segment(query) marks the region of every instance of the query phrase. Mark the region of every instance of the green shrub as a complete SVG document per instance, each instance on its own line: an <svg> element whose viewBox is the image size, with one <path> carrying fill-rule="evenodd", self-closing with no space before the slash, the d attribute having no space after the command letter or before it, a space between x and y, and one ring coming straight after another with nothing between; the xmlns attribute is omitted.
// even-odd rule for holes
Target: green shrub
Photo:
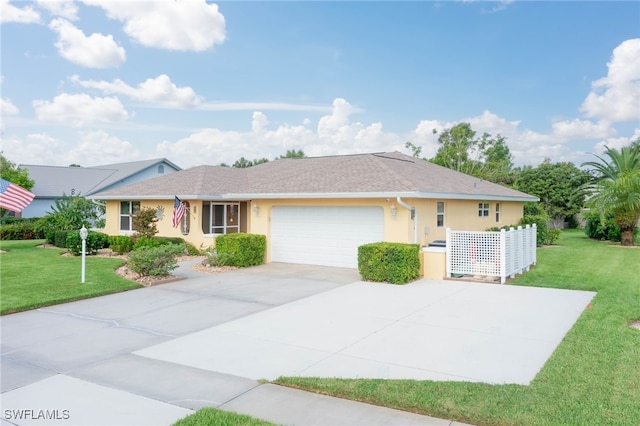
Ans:
<svg viewBox="0 0 640 426"><path fill-rule="evenodd" d="M167 275L178 266L176 258L180 254L184 252L184 246L180 245L169 244L155 247L140 247L139 249L132 251L129 255L128 267L135 272L141 277L148 276L162 276Z"/></svg>
<svg viewBox="0 0 640 426"><path fill-rule="evenodd" d="M585 216L585 233L589 238L601 240L609 240L615 242L619 242L621 239L621 232L619 227L615 222L612 216L607 217L603 222L600 212L595 211L589 211Z"/></svg>
<svg viewBox="0 0 640 426"><path fill-rule="evenodd" d="M230 266L231 256L226 253L221 253L219 254L214 251L212 252L208 252L207 256L202 262L203 265L208 266L216 266L221 267L226 266Z"/></svg>
<svg viewBox="0 0 640 426"><path fill-rule="evenodd" d="M190 243L185 241L183 244L184 244L186 251L189 256L196 256L201 254L200 250L194 245Z"/></svg>
<svg viewBox="0 0 640 426"><path fill-rule="evenodd" d="M150 238L158 233L157 227L157 223L159 220L156 209L149 207L144 207L135 213L132 217L132 221L133 229L136 230L136 237L146 237Z"/></svg>
<svg viewBox="0 0 640 426"><path fill-rule="evenodd" d="M420 271L419 245L414 244L393 243L382 242L366 244L358 247L358 266L359 272L363 280L381 282L386 282L396 284L404 284L419 277Z"/></svg>
<svg viewBox="0 0 640 426"><path fill-rule="evenodd" d="M23 240L40 239L45 238L44 232L38 229L34 221L21 221L13 221L7 224L0 226L0 240Z"/></svg>
<svg viewBox="0 0 640 426"><path fill-rule="evenodd" d="M551 228L553 229L547 229L545 237L545 244L548 245L552 245L556 243L560 236L563 230L555 228Z"/></svg>
<svg viewBox="0 0 640 426"><path fill-rule="evenodd" d="M86 254L92 255L96 254L99 249L105 248L108 244L109 236L103 233L92 231L88 231L88 235L86 241ZM82 241L79 234L79 231L68 231L66 242L66 247L72 254L77 256L82 254Z"/></svg>
<svg viewBox="0 0 640 426"><path fill-rule="evenodd" d="M230 266L245 267L258 265L263 263L266 250L266 236L257 234L235 233L221 235L216 238L216 251L219 263L221 256L225 256L225 261Z"/></svg>
<svg viewBox="0 0 640 426"><path fill-rule="evenodd" d="M167 244L184 244L185 242L183 238L177 237L164 237L154 236L153 239L157 241L162 245Z"/></svg>
<svg viewBox="0 0 640 426"><path fill-rule="evenodd" d="M109 246L111 250L120 255L130 252L133 248L133 242L130 236L109 236Z"/></svg>
<svg viewBox="0 0 640 426"><path fill-rule="evenodd" d="M158 247L162 245L161 242L154 238L150 237L142 236L140 236L135 239L135 244L134 242L133 249L134 251L144 247Z"/></svg>
<svg viewBox="0 0 640 426"><path fill-rule="evenodd" d="M56 247L61 248L67 248L67 240L68 234L74 232L79 233L79 231L75 230L76 231L64 230L58 230L60 231L55 231L54 236L54 241L53 243Z"/></svg>

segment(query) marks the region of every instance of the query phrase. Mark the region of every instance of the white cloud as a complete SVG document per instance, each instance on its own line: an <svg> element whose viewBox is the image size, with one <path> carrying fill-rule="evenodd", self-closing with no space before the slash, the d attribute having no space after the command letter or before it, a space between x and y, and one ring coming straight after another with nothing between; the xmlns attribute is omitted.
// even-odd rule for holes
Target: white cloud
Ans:
<svg viewBox="0 0 640 426"><path fill-rule="evenodd" d="M115 122L127 119L129 115L117 97L106 97L102 98L98 97L93 98L85 94L70 94L64 93L55 97L53 101L37 100L33 101L33 106L35 110L38 120L46 122L57 122L69 124L75 127L80 127L89 123L102 122Z"/></svg>
<svg viewBox="0 0 640 426"><path fill-rule="evenodd" d="M12 103L10 99L6 98L1 98L0 101L0 107L1 105L0 111L2 115L14 115L19 113L19 109Z"/></svg>
<svg viewBox="0 0 640 426"><path fill-rule="evenodd" d="M481 136L485 132L496 135L500 134L507 137L515 134L520 123L520 121L509 121L485 109L481 115L461 120L461 121L470 123L472 129L477 132L477 136Z"/></svg>
<svg viewBox="0 0 640 426"><path fill-rule="evenodd" d="M118 78L112 82L88 80L81 80L76 74L69 79L74 83L86 88L91 88L99 90L106 94L111 94L124 95L134 100L161 106L179 108L191 108L200 104L202 100L191 87L177 87L167 75L162 74L154 79L150 78L139 84L134 88Z"/></svg>
<svg viewBox="0 0 640 426"><path fill-rule="evenodd" d="M23 7L17 7L10 3L9 0L0 0L0 8L2 9L2 13L0 13L0 22L5 23L13 22L16 23L40 23L40 15L31 5Z"/></svg>
<svg viewBox="0 0 640 426"><path fill-rule="evenodd" d="M314 131L308 118L300 125L283 124L270 129L268 117L263 112L254 112L251 121L251 130L246 132L224 131L217 129L205 129L192 134L175 142L165 141L158 145L156 155L166 157L185 165L214 164L224 163L231 164L241 157L252 159L265 157L272 160L290 149L301 149L309 156L331 155L383 151L403 150L405 140L398 135L384 132L381 122L367 125L357 122L350 122L349 117L355 109L343 99L336 99L333 104L333 110L331 114L321 117Z"/></svg>
<svg viewBox="0 0 640 426"><path fill-rule="evenodd" d="M117 67L126 60L126 56L125 49L117 44L111 35L106 35L94 33L87 37L81 30L65 19L57 18L50 23L49 28L58 34L58 39L55 44L60 55L64 58L78 65L90 68L102 68Z"/></svg>
<svg viewBox="0 0 640 426"><path fill-rule="evenodd" d="M633 142L640 139L640 128L636 128L632 136L628 137L609 138L596 144L593 150L598 156L604 154L606 147L607 147L619 150L624 147L629 146Z"/></svg>
<svg viewBox="0 0 640 426"><path fill-rule="evenodd" d="M591 139L596 139L614 136L616 132L615 128L611 127L611 123L607 121L601 121L597 123L594 123L588 120L573 119L557 122L552 124L552 134L562 140Z"/></svg>
<svg viewBox="0 0 640 426"><path fill-rule="evenodd" d="M46 10L51 14L57 16L62 17L69 20L74 21L78 19L78 8L76 3L72 1L68 0L37 0L37 4L42 8Z"/></svg>
<svg viewBox="0 0 640 426"><path fill-rule="evenodd" d="M579 109L588 117L594 117L614 122L620 122L640 120L640 38L625 40L614 49L611 60L608 64L608 72L607 76L592 82L592 90Z"/></svg>
<svg viewBox="0 0 640 426"><path fill-rule="evenodd" d="M79 164L83 166L94 166L112 163L142 159L141 152L130 143L108 134L101 130L77 133L77 142L70 142L66 138L64 142L46 133L39 133L29 134L23 138L12 137L3 139L3 154L12 161L18 164L42 164L62 166L67 166L71 164Z"/></svg>
<svg viewBox="0 0 640 426"><path fill-rule="evenodd" d="M84 166L90 166L106 164L124 161L134 161L142 158L140 151L133 146L130 142L121 140L117 137L108 134L103 130L80 132L80 138L81 142L70 150L66 160L70 163L80 164Z"/></svg>
<svg viewBox="0 0 640 426"><path fill-rule="evenodd" d="M254 112L252 118L252 122L251 126L254 133L260 133L264 131L269 122L266 116L261 112Z"/></svg>
<svg viewBox="0 0 640 426"><path fill-rule="evenodd" d="M82 0L85 4L102 7L109 17L124 22L124 31L132 38L144 46L171 50L186 51L204 51L216 44L222 44L225 40L225 17L219 12L217 4L209 4L204 0L162 1L137 1L127 2L123 8L123 3L111 0Z"/></svg>
<svg viewBox="0 0 640 426"><path fill-rule="evenodd" d="M64 163L54 163L54 161L63 161L65 152L61 150L59 142L54 138L45 134L28 134L25 138L13 137L3 137L2 142L2 146L3 154L14 163L19 164L37 164L48 161L49 165L64 165Z"/></svg>

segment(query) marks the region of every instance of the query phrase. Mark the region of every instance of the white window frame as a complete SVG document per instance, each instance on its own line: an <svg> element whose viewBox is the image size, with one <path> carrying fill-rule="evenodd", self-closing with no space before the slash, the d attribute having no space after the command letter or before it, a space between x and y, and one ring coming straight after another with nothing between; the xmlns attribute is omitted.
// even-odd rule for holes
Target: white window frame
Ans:
<svg viewBox="0 0 640 426"><path fill-rule="evenodd" d="M231 233L236 233L240 232L241 213L240 208L240 202L224 202L210 201L209 204L208 232L204 235L219 235ZM215 206L223 206L223 212L222 225L214 225ZM234 225L230 225L229 221L233 219L229 217L229 210L235 210L237 213Z"/></svg>
<svg viewBox="0 0 640 426"><path fill-rule="evenodd" d="M496 223L500 223L501 219L500 203L496 203L495 206L495 215Z"/></svg>
<svg viewBox="0 0 640 426"><path fill-rule="evenodd" d="M445 226L445 203L442 201L438 201L436 204L436 224L437 228L444 228Z"/></svg>
<svg viewBox="0 0 640 426"><path fill-rule="evenodd" d="M490 203L486 202L479 202L478 205L478 217L481 218L486 218L490 216Z"/></svg>
<svg viewBox="0 0 640 426"><path fill-rule="evenodd" d="M141 206L140 205L140 201L120 201L119 226L119 231L134 231L133 226L132 218L134 213L140 210ZM128 220L128 228L123 228L122 221L125 216ZM123 214L123 206L125 203L128 207L128 212Z"/></svg>

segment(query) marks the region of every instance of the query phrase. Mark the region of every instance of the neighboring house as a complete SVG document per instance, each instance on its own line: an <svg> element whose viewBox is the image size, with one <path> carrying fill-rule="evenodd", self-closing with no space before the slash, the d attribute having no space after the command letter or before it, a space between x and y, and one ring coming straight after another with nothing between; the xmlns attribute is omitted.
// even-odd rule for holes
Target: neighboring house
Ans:
<svg viewBox="0 0 640 426"><path fill-rule="evenodd" d="M180 171L179 167L165 158L104 165L92 167L67 167L36 165L19 165L28 171L29 177L36 182L31 190L35 195L33 202L22 211L22 218L41 217L52 211L55 200L62 198L63 194L88 196L97 192L107 190Z"/></svg>
<svg viewBox="0 0 640 426"><path fill-rule="evenodd" d="M267 262L283 262L348 267L357 267L357 247L365 243L381 241L426 244L433 241L445 239L446 226L458 230L483 230L495 226L515 224L523 217L523 202L539 200L533 196L445 168L396 152L294 159L281 159L244 169L212 166L199 166L166 176L93 194L92 198L106 200L107 207L105 232L112 235L133 233L130 213L142 207L156 208L161 219L157 224L161 236L179 236L199 247L213 246L217 235L236 232L243 232L267 235ZM171 227L174 195L187 204L187 212L178 228Z"/></svg>

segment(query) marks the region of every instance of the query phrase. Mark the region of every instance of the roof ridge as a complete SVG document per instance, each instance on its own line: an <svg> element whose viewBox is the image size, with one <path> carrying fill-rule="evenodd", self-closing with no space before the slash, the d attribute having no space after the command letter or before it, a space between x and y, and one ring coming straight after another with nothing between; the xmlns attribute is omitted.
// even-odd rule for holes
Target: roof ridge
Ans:
<svg viewBox="0 0 640 426"><path fill-rule="evenodd" d="M386 170L401 182L409 187L415 187L415 183L408 179L402 174L397 172L390 167L383 161L380 159L387 159L407 162L409 163L416 164L415 160L392 157L385 155L381 155L377 153L369 155L374 158L374 160L380 167ZM389 154L387 153L380 153L383 154Z"/></svg>

